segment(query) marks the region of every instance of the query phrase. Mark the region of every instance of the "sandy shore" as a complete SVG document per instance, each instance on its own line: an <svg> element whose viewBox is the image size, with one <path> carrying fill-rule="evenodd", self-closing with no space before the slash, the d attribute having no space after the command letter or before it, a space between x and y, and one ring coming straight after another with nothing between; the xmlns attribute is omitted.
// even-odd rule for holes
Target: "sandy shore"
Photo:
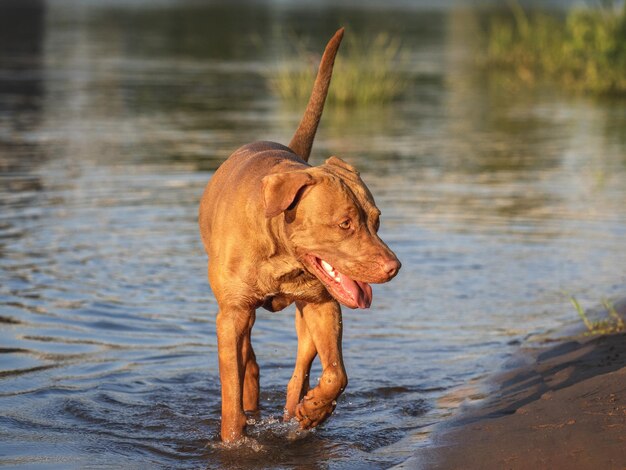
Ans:
<svg viewBox="0 0 626 470"><path fill-rule="evenodd" d="M570 340L539 350L526 350L521 357L525 364L498 375L494 380L494 390L486 402L463 412L450 422L443 425L434 433L432 446L427 447L397 468L450 469L591 469L595 470L626 469L626 332L611 335ZM620 302L619 309L622 317L626 311L626 302Z"/></svg>

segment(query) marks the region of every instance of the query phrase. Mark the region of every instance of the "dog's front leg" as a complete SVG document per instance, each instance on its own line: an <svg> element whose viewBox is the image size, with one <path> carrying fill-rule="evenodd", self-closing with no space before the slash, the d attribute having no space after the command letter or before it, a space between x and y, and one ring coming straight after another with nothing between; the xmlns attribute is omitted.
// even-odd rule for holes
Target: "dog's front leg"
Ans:
<svg viewBox="0 0 626 470"><path fill-rule="evenodd" d="M296 311L295 324L298 339L297 354L294 371L287 388L287 396L284 414L284 420L288 421L296 416L296 407L303 397L309 390L309 376L312 363L317 353L314 342L304 319L302 310L298 307Z"/></svg>
<svg viewBox="0 0 626 470"><path fill-rule="evenodd" d="M340 305L333 300L320 304L298 304L298 309L301 313L322 365L322 373L318 385L308 391L296 408L296 418L304 430L317 426L328 418L336 406L336 400L343 391L347 385L347 377L343 363L342 350L342 321Z"/></svg>
<svg viewBox="0 0 626 470"><path fill-rule="evenodd" d="M243 435L246 419L243 408L243 389L245 369L244 345L249 339L251 321L254 311L243 308L221 307L216 320L218 343L219 366L222 394L222 410L221 437L224 442L231 442L240 439Z"/></svg>

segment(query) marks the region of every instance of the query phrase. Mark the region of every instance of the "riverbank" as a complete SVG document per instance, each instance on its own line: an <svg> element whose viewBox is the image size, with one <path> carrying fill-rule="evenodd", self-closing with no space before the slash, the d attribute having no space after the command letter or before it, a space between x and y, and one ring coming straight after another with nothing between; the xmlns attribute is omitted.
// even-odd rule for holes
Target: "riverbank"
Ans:
<svg viewBox="0 0 626 470"><path fill-rule="evenodd" d="M545 469L558 468L581 469L626 469L626 332L610 335L566 340L547 348L537 349L525 349L515 361L516 365L494 378L492 397L483 404L469 409L435 431L432 445L422 450L397 468L457 469ZM622 317L626 314L626 300L616 303L616 309Z"/></svg>

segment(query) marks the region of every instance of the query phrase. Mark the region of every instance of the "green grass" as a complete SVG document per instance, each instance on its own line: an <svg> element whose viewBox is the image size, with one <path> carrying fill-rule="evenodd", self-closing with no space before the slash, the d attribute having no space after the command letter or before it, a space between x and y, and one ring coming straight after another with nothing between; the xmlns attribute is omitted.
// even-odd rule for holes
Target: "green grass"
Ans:
<svg viewBox="0 0 626 470"><path fill-rule="evenodd" d="M623 320L616 311L613 305L607 300L603 298L602 303L608 314L608 318L601 319L593 322L588 316L576 298L570 295L569 299L583 322L587 330L584 335L598 335L615 333L625 331L626 327Z"/></svg>
<svg viewBox="0 0 626 470"><path fill-rule="evenodd" d="M345 106L363 106L387 104L400 97L410 84L407 75L402 70L407 58L407 53L398 39L382 32L370 39L359 37L347 32L337 56L327 102ZM298 66L281 65L273 76L269 78L270 88L283 100L294 103L306 103L310 95L321 55L312 55L301 41L295 40Z"/></svg>
<svg viewBox="0 0 626 470"><path fill-rule="evenodd" d="M542 13L527 13L516 3L510 3L510 15L494 15L488 19L485 34L485 48L481 55L481 62L487 70L506 71L519 80L528 84L533 84L546 80L569 89L598 94L626 94L626 4L619 10L612 1L605 1L595 7L579 8L570 11L564 18Z"/></svg>

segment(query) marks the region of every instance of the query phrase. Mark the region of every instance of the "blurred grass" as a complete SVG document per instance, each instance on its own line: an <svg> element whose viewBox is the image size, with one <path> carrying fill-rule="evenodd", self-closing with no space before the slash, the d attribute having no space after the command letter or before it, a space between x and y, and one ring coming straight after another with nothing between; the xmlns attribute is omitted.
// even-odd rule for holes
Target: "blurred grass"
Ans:
<svg viewBox="0 0 626 470"><path fill-rule="evenodd" d="M327 102L345 106L365 106L386 104L400 97L409 85L408 75L402 70L408 56L399 39L385 33L380 33L372 38L368 38L347 34L337 56ZM269 78L269 87L283 100L293 103L306 103L310 95L322 54L311 54L303 42L297 39L292 42L296 49L298 59L295 67L286 63L278 68L276 74Z"/></svg>
<svg viewBox="0 0 626 470"><path fill-rule="evenodd" d="M574 296L569 295L569 298L576 311L583 322L587 330L583 335L593 335L610 334L625 331L626 327L624 321L619 315L615 309L614 305L606 299L601 300L605 309L608 314L608 318L606 318L594 321L590 319L578 301Z"/></svg>
<svg viewBox="0 0 626 470"><path fill-rule="evenodd" d="M485 35L486 45L481 61L484 67L489 70L506 71L522 82L533 84L546 79L568 89L599 94L626 94L626 3L620 9L612 0L606 0L591 7L573 9L563 18L541 13L526 13L519 4L511 2L509 15L494 15L488 19Z"/></svg>

